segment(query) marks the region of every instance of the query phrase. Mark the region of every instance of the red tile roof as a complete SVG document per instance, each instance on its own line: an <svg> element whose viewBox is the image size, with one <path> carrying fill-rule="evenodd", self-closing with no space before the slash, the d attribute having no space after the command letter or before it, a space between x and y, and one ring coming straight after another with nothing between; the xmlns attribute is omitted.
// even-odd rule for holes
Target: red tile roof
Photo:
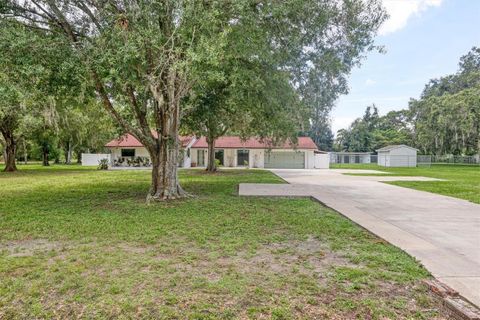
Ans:
<svg viewBox="0 0 480 320"><path fill-rule="evenodd" d="M215 148L227 148L240 149L244 148L249 149L295 149L293 148L302 149L308 149L317 150L318 148L310 137L298 137L297 146L288 141L280 145L273 146L269 143L269 139L262 142L256 138L250 138L245 141L241 141L240 137L232 136L225 136L217 139L215 143ZM111 141L104 146L109 147L121 147L125 148L132 147L143 147L143 144L130 134L125 134L125 135L117 139ZM205 137L202 137L193 143L192 148L208 148ZM193 138L192 136L180 136L179 138L182 144L182 147L186 147L190 143Z"/></svg>
<svg viewBox="0 0 480 320"><path fill-rule="evenodd" d="M298 137L298 141L297 146L288 141L280 145L274 146L270 145L269 140L264 140L263 142L256 138L250 138L245 141L241 141L240 137L230 136L219 137L215 142L215 148L232 148L237 149L241 148L252 149L295 149L293 148L302 149L310 149L317 150L318 148L310 137ZM202 137L193 143L192 148L207 148L207 145L205 137Z"/></svg>
<svg viewBox="0 0 480 320"><path fill-rule="evenodd" d="M105 147L143 147L143 144L131 134L125 134L125 135L111 141L106 144ZM191 142L192 138L191 136L180 136L179 138L183 148L184 147L185 147ZM157 136L156 132L153 136Z"/></svg>

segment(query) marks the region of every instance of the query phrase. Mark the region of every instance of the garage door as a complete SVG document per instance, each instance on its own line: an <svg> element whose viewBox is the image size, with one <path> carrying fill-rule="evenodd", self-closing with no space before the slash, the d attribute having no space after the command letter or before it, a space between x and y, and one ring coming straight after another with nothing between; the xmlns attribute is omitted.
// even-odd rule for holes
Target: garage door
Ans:
<svg viewBox="0 0 480 320"><path fill-rule="evenodd" d="M303 169L305 166L305 152L265 152L265 162L264 164L265 168L282 168Z"/></svg>

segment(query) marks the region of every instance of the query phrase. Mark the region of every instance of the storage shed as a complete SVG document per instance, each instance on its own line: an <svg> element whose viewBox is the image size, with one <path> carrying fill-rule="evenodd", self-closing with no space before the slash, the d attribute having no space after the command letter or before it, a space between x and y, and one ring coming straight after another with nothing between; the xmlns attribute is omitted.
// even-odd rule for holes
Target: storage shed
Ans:
<svg viewBox="0 0 480 320"><path fill-rule="evenodd" d="M417 149L406 145L390 145L376 150L378 154L377 161L378 166L392 167L417 167Z"/></svg>

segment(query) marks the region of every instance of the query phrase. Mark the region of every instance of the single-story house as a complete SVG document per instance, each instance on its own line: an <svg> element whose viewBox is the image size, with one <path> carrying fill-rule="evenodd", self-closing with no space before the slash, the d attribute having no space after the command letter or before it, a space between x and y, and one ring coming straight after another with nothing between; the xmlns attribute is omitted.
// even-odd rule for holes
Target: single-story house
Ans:
<svg viewBox="0 0 480 320"><path fill-rule="evenodd" d="M232 136L224 136L216 140L215 145L215 157L223 166L230 167L275 168L306 168L311 169L315 168L315 152L318 149L312 139L308 137L299 137L296 145L288 141L280 145L273 146L266 140L263 141L256 138L250 138L243 142L240 137ZM123 166L137 158L145 158L148 164L149 155L146 149L136 138L129 134L127 134L122 137L109 142L104 146L110 151L112 164ZM207 145L205 137L198 138L189 136L184 136L179 138L182 144L181 160L179 166L188 168L191 167L205 167L208 163L208 158Z"/></svg>
<svg viewBox="0 0 480 320"><path fill-rule="evenodd" d="M371 158L372 152L330 152L330 163L371 163Z"/></svg>
<svg viewBox="0 0 480 320"><path fill-rule="evenodd" d="M377 159L377 163L379 166L392 167L417 167L417 149L406 145L390 145L376 150L378 154Z"/></svg>
<svg viewBox="0 0 480 320"><path fill-rule="evenodd" d="M262 141L256 138L250 138L245 141L235 136L226 136L218 138L215 142L215 157L219 160L221 165L228 167L274 168L288 168L303 169L301 168L313 169L315 165L314 153L317 149L316 145L310 137L299 137L296 146L290 142L286 142L278 146L273 146L266 141ZM191 151L192 166L204 167L208 163L207 144L205 137L201 137L192 144Z"/></svg>

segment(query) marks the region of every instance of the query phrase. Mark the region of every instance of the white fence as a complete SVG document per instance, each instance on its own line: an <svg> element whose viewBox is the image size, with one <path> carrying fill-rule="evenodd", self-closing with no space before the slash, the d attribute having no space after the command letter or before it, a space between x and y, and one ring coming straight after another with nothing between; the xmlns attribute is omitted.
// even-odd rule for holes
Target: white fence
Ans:
<svg viewBox="0 0 480 320"><path fill-rule="evenodd" d="M439 155L427 155L407 156L394 155L378 157L377 155L369 155L366 161L364 157L360 157L357 155L333 155L330 159L330 164L335 163L339 165L365 164L366 163L377 164L381 166L389 166L393 167L402 166L429 166L436 164L469 165L480 165L480 155L470 156Z"/></svg>
<svg viewBox="0 0 480 320"><path fill-rule="evenodd" d="M453 164L474 165L480 165L480 155L469 156L449 155L433 155L431 156L432 160L432 163L439 164Z"/></svg>
<svg viewBox="0 0 480 320"><path fill-rule="evenodd" d="M111 164L111 154L98 154L82 153L81 156L82 166L98 166L101 159L107 159L109 164Z"/></svg>
<svg viewBox="0 0 480 320"><path fill-rule="evenodd" d="M325 154L317 153L315 155L315 163L314 165L315 169L328 169L329 167L330 162L330 158L329 154Z"/></svg>

